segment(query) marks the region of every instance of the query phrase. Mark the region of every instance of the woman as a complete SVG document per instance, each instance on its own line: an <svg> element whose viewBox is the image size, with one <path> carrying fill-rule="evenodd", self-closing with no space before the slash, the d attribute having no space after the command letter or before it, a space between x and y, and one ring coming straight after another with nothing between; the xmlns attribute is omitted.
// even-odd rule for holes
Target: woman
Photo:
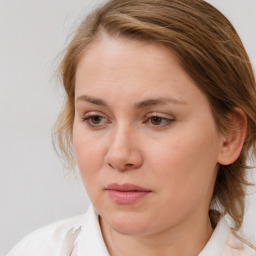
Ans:
<svg viewBox="0 0 256 256"><path fill-rule="evenodd" d="M81 24L67 49L60 66L60 70L67 97L65 105L56 125L57 137L61 152L70 165L74 164L73 150L84 184L92 203L86 215L58 222L35 232L27 237L11 251L9 255L98 255L201 255L256 255L255 247L237 235L243 221L245 189L249 184L245 178L249 151L255 156L256 126L256 90L255 79L249 59L236 32L228 20L212 6L201 0L111 0L89 15ZM234 222L230 228L224 217L227 213Z"/></svg>

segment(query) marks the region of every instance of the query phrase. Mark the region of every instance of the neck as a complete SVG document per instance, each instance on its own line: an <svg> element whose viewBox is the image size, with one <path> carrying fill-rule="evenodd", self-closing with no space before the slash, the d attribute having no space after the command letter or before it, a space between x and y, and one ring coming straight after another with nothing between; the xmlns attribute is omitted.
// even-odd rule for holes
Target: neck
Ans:
<svg viewBox="0 0 256 256"><path fill-rule="evenodd" d="M124 235L117 232L110 227L104 220L100 219L102 232L106 245L111 256L126 256L131 255L138 256L142 255L153 256L177 255L182 256L196 256L201 252L209 239L213 231L210 219L208 215L207 215L202 218L196 218L197 222L192 218L170 228L149 234L139 235Z"/></svg>

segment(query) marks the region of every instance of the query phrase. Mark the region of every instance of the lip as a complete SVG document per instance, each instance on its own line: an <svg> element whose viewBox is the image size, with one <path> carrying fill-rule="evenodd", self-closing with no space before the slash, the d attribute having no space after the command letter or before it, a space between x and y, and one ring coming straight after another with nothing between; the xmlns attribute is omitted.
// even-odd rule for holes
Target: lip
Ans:
<svg viewBox="0 0 256 256"><path fill-rule="evenodd" d="M148 189L132 184L126 183L127 184L122 184L112 183L107 186L105 190L106 190L111 200L116 203L122 205L126 205L135 203L150 194L152 191Z"/></svg>

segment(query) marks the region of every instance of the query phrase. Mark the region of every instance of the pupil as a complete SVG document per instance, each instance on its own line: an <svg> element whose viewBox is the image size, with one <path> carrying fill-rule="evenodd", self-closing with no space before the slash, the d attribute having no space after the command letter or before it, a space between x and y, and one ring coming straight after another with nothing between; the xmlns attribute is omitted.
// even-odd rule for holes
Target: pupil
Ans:
<svg viewBox="0 0 256 256"><path fill-rule="evenodd" d="M152 123L155 124L159 125L161 122L161 118L159 117L153 117L152 119Z"/></svg>
<svg viewBox="0 0 256 256"><path fill-rule="evenodd" d="M99 116L94 116L92 120L94 124L95 123L99 123L100 122L102 118Z"/></svg>

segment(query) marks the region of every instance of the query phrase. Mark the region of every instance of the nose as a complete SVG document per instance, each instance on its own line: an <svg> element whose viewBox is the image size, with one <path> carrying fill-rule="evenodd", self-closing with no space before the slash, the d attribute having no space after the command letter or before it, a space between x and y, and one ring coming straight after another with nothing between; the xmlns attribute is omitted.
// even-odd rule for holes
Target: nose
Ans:
<svg viewBox="0 0 256 256"><path fill-rule="evenodd" d="M119 127L112 133L110 138L107 152L105 156L105 161L110 167L119 171L125 171L139 168L142 165L143 161L141 150L139 148L139 141L135 133L132 129Z"/></svg>

